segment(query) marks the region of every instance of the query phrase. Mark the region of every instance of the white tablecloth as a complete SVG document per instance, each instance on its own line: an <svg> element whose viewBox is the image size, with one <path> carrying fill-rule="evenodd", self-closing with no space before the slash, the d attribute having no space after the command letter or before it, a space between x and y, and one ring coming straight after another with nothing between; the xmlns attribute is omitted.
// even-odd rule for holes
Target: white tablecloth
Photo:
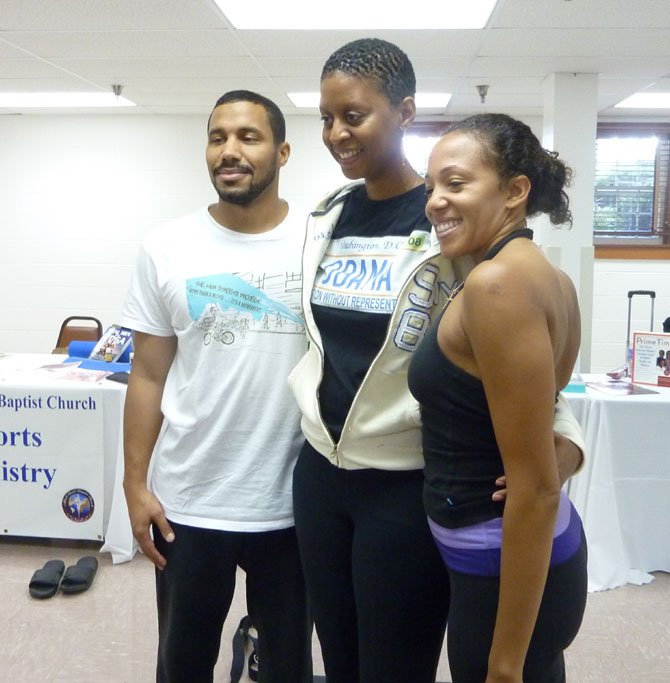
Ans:
<svg viewBox="0 0 670 683"><path fill-rule="evenodd" d="M670 572L670 389L653 387L655 394L616 396L588 387L585 394L565 393L566 397L583 428L587 450L585 466L567 484L568 494L583 520L589 547L588 577L590 591L614 588L628 583L641 584L653 580L649 572L661 570ZM607 382L607 376L588 376L584 378L587 382Z"/></svg>

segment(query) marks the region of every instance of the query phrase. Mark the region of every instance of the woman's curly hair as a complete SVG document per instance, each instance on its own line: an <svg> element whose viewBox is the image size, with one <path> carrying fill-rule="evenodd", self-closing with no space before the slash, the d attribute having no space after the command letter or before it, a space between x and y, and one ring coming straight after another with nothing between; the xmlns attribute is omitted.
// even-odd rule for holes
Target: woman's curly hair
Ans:
<svg viewBox="0 0 670 683"><path fill-rule="evenodd" d="M572 170L558 157L558 153L544 149L537 138L526 124L505 114L491 113L472 116L450 125L445 134L458 131L470 134L478 140L503 179L510 179L519 175L527 176L531 185L526 211L527 217L546 212L552 224L572 223L572 216L569 207L569 199L564 189L571 182Z"/></svg>

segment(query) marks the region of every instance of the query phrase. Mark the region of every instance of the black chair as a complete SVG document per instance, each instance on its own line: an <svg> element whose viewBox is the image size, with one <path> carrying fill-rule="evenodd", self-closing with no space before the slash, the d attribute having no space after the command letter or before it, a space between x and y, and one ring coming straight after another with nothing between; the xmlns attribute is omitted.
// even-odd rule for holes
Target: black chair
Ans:
<svg viewBox="0 0 670 683"><path fill-rule="evenodd" d="M72 341L97 341L102 337L103 331L102 323L97 318L90 316L70 316L65 319L62 324L58 336L56 346L53 353L66 353L68 345Z"/></svg>

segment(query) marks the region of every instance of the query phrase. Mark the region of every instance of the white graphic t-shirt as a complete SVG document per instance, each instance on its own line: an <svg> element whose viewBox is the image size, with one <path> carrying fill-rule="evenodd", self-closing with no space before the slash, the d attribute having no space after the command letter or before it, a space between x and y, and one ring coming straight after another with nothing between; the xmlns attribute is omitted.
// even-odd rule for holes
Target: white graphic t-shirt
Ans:
<svg viewBox="0 0 670 683"><path fill-rule="evenodd" d="M178 336L178 349L167 379L162 402L164 425L154 451L150 484L171 521L195 526L236 531L265 531L292 526L291 474L302 441L298 409L287 385L287 376L306 350L303 321L300 308L301 258L306 213L292 206L284 222L269 232L250 235L226 229L213 220L206 208L152 232L143 244L123 312L122 325L156 336Z"/></svg>

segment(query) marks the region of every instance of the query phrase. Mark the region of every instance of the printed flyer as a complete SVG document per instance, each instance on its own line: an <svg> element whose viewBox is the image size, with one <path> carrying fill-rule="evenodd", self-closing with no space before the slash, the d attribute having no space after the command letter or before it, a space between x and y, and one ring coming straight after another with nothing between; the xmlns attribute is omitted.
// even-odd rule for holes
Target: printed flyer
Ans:
<svg viewBox="0 0 670 683"><path fill-rule="evenodd" d="M656 386L670 387L670 334L645 332L634 332L633 338L632 379L634 383L648 384Z"/></svg>

